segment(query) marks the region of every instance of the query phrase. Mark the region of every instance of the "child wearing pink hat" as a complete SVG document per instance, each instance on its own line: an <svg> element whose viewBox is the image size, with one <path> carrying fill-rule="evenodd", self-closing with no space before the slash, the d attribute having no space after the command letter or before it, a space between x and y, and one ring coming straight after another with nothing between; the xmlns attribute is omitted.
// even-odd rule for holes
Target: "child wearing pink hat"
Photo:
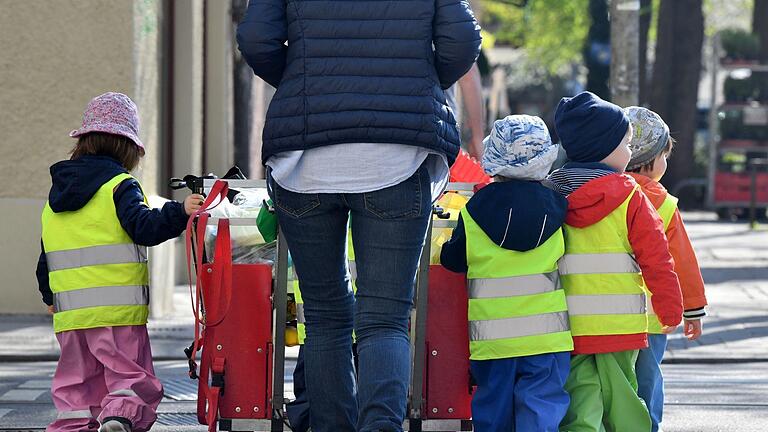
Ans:
<svg viewBox="0 0 768 432"><path fill-rule="evenodd" d="M54 329L61 348L59 363L52 384L52 397L58 412L57 419L46 428L50 432L81 431L124 432L149 430L156 419L156 410L163 394L162 384L155 376L146 325L149 299L147 248L178 236L184 231L189 215L199 208L204 197L192 194L182 203L170 201L160 209L150 209L140 185L130 173L144 155L144 145L139 138L139 119L136 105L125 94L105 93L92 100L85 111L81 128L69 134L78 139L70 158L51 166L52 186L42 216L42 250L36 271L41 293L53 316Z"/></svg>

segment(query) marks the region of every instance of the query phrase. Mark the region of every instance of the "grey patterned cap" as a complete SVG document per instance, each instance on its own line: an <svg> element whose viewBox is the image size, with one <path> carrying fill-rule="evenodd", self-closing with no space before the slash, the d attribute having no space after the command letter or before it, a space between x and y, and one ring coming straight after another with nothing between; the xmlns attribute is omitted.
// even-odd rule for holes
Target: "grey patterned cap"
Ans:
<svg viewBox="0 0 768 432"><path fill-rule="evenodd" d="M484 141L485 150L482 159L482 164L486 173L492 176L498 175L509 178L540 181L546 177L558 153L558 145L552 143L547 127L541 118L527 115L511 115L503 119L495 121L493 129L488 137Z"/></svg>
<svg viewBox="0 0 768 432"><path fill-rule="evenodd" d="M625 112L629 118L634 131L632 139L629 145L632 155L626 170L633 170L639 168L655 159L666 147L670 136L669 128L658 114L644 107L633 106L625 108Z"/></svg>

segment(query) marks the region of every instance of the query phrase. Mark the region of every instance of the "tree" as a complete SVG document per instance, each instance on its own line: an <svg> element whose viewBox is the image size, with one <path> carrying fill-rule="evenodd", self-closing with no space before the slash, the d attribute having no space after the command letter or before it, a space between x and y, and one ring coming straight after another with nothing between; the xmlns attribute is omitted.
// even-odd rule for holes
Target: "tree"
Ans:
<svg viewBox="0 0 768 432"><path fill-rule="evenodd" d="M610 25L608 19L608 5L607 0L589 0L589 14L591 21L587 37L583 47L584 62L588 70L586 89L606 100L610 100L609 84L610 72Z"/></svg>
<svg viewBox="0 0 768 432"><path fill-rule="evenodd" d="M757 35L760 42L760 50L759 59L761 63L768 64L768 0L755 0L754 4L752 26L752 31ZM762 86L761 95L762 93L764 99L768 95L768 71L756 74Z"/></svg>
<svg viewBox="0 0 768 432"><path fill-rule="evenodd" d="M564 67L580 61L580 56L589 25L589 19L585 12L589 0L530 0L526 2L521 0L482 0L481 23L485 31L484 37L495 40L495 44L525 49L531 58L536 59L537 63L543 66L551 73L556 73Z"/></svg>
<svg viewBox="0 0 768 432"><path fill-rule="evenodd" d="M639 65L639 104L644 105L648 102L649 96L649 83L647 71L648 65L648 38L652 20L653 4L652 0L641 0L640 18Z"/></svg>
<svg viewBox="0 0 768 432"><path fill-rule="evenodd" d="M661 0L659 12L655 62L653 72L650 100L652 109L658 113L668 124L672 135L677 141L676 148L669 162L668 172L664 179L665 185L672 189L681 180L691 175L694 167L693 151L696 126L698 89L702 64L702 46L704 34L704 19L702 5L702 0Z"/></svg>

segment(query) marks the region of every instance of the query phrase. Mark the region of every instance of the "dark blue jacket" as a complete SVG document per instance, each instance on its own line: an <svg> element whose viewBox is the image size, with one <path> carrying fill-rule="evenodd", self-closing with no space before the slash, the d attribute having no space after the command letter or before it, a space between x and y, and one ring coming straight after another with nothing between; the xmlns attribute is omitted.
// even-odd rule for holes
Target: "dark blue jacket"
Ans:
<svg viewBox="0 0 768 432"><path fill-rule="evenodd" d="M155 246L169 239L179 236L185 229L188 218L181 203L173 201L167 202L162 209L151 209L144 205L144 195L138 183L134 180L125 180L118 186L113 195L118 218L122 227L136 244L147 246ZM85 156L76 160L69 160L56 163L50 169L52 184L48 200L51 209L56 213L79 210L88 203L100 187L120 173L128 173L117 161L108 157L94 156ZM38 263L36 273L43 300L47 305L54 304L49 284L48 268L44 249L41 242L42 251Z"/></svg>
<svg viewBox="0 0 768 432"><path fill-rule="evenodd" d="M472 218L492 241L504 249L524 252L534 249L544 243L564 224L568 203L563 196L538 182L514 180L505 182L492 183L478 191L467 204L466 208ZM460 273L466 273L468 269L466 251L466 235L463 219L460 217L451 239L443 245L441 253L441 264L449 270Z"/></svg>
<svg viewBox="0 0 768 432"><path fill-rule="evenodd" d="M452 164L458 152L460 140L454 117L447 105L443 89L447 89L469 70L479 53L481 39L479 28L466 0L252 0L237 32L237 40L242 54L255 73L277 89L268 109L263 135L262 162L277 153L343 143L378 143L415 145L443 152Z"/></svg>

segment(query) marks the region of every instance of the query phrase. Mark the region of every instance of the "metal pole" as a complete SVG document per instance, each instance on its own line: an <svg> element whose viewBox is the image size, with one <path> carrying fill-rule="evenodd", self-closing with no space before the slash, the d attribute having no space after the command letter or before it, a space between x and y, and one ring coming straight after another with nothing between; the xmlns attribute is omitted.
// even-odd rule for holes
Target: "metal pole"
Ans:
<svg viewBox="0 0 768 432"><path fill-rule="evenodd" d="M410 401L410 414L409 431L421 431L421 421L425 418L423 392L423 386L426 367L426 342L429 276L432 230L432 218L430 214L423 248L417 273L415 297L416 302L415 322L412 321L411 326L415 329L415 333L412 337L414 347L413 368Z"/></svg>
<svg viewBox="0 0 768 432"><path fill-rule="evenodd" d="M757 163L753 163L753 161L749 161L750 177L750 226L753 230L756 226L756 212L757 190Z"/></svg>
<svg viewBox="0 0 768 432"><path fill-rule="evenodd" d="M611 96L613 103L623 107L639 105L639 56L645 54L639 52L639 22L640 0L611 0L610 18L611 32L611 61L610 78Z"/></svg>
<svg viewBox="0 0 768 432"><path fill-rule="evenodd" d="M274 342L274 348L272 386L273 390L272 401L272 425L271 429L273 432L284 431L283 427L284 385L285 350L285 337L287 298L288 247L282 231L278 231L278 238L275 277L275 285L273 290L274 330L273 338Z"/></svg>

